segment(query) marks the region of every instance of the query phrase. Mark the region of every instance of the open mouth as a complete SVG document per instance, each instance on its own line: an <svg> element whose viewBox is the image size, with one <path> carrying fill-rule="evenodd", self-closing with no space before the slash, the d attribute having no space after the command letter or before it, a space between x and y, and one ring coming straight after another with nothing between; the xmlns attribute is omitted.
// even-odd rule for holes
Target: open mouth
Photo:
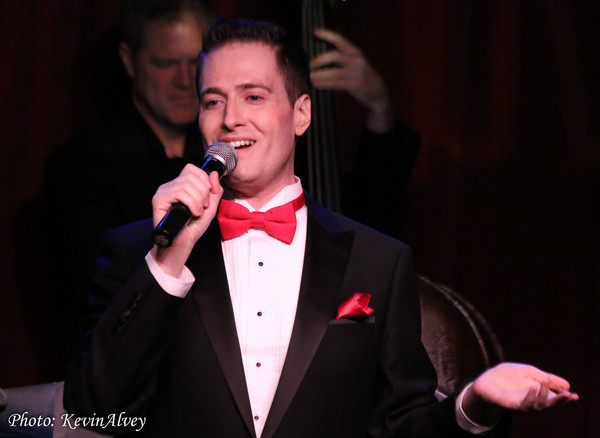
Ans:
<svg viewBox="0 0 600 438"><path fill-rule="evenodd" d="M253 145L256 141L248 140L239 140L241 141L236 141L228 142L229 145L235 149L238 150L247 148Z"/></svg>

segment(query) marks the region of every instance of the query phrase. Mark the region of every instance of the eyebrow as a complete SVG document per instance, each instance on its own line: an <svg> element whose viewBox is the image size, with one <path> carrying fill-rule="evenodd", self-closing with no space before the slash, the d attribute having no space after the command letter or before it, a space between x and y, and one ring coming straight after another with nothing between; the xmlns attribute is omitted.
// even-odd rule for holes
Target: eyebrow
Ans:
<svg viewBox="0 0 600 438"><path fill-rule="evenodd" d="M215 87L210 87L200 92L200 98L207 94L215 94L219 95L224 96L225 93L219 88Z"/></svg>
<svg viewBox="0 0 600 438"><path fill-rule="evenodd" d="M244 89L248 89L259 88L263 89L268 92L271 93L272 91L269 87L263 84L257 83L246 83L242 84L235 88Z"/></svg>
<svg viewBox="0 0 600 438"><path fill-rule="evenodd" d="M271 88L263 84L257 83L244 83L235 87L236 89L241 90L245 90L257 88L263 89L269 93L273 93L272 92ZM224 97L226 93L219 87L210 87L205 90L201 92L200 97L202 97L207 94L216 94Z"/></svg>

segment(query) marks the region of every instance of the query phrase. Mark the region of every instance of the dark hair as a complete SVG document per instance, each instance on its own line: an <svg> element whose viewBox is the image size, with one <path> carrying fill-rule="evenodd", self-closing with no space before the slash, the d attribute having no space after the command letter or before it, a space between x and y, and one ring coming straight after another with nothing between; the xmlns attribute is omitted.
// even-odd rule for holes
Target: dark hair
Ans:
<svg viewBox="0 0 600 438"><path fill-rule="evenodd" d="M145 41L145 33L146 25L151 21L160 19L177 21L184 15L189 13L197 15L200 18L206 20L207 25L214 19L214 10L211 0L125 0L122 6L122 21L121 25L122 39L129 47L134 54L138 52L143 46Z"/></svg>
<svg viewBox="0 0 600 438"><path fill-rule="evenodd" d="M304 94L310 94L312 87L310 79L309 58L301 43L284 29L278 25L262 21L248 20L231 20L218 18L204 35L202 50L200 54L196 78L198 93L200 89L200 77L205 57L212 51L232 42L239 42L264 43L276 49L276 61L285 81L285 86L289 101L293 105L298 98Z"/></svg>

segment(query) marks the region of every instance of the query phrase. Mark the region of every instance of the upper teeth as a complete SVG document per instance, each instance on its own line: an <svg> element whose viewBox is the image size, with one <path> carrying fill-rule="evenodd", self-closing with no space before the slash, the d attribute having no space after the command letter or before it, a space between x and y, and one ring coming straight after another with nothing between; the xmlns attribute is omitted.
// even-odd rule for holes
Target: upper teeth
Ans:
<svg viewBox="0 0 600 438"><path fill-rule="evenodd" d="M231 147L236 148L243 146L249 146L255 143L253 142L255 141L245 140L239 140L241 141L237 141L229 142L229 143Z"/></svg>

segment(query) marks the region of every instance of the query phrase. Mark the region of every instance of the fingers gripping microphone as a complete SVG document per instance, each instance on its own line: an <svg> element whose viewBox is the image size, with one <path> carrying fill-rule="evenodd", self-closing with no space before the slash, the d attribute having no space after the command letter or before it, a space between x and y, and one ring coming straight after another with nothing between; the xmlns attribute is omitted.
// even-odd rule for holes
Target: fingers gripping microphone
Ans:
<svg viewBox="0 0 600 438"><path fill-rule="evenodd" d="M168 212L153 231L152 235L154 243L160 247L165 248L170 247L176 237L189 221L192 217L190 210L185 204L178 202L173 204ZM217 171L220 178L230 174L235 168L237 164L237 155L234 148L225 143L217 142L208 147L205 153L205 162L200 168L210 174L213 171Z"/></svg>

